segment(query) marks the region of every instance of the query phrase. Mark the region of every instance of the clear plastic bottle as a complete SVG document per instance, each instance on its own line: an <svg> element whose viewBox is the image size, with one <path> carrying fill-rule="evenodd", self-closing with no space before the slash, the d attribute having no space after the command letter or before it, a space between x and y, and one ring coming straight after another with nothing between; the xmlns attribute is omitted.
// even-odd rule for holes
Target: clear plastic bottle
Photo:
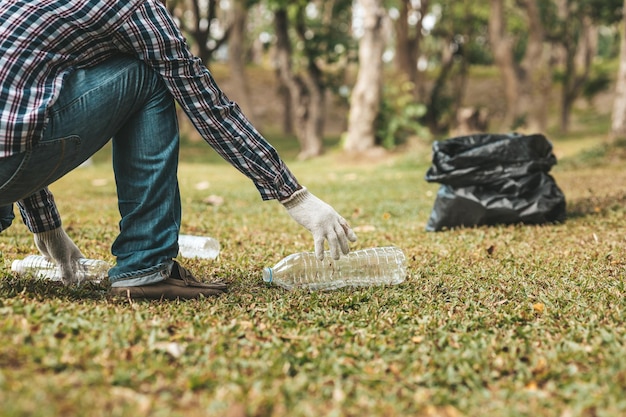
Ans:
<svg viewBox="0 0 626 417"><path fill-rule="evenodd" d="M220 252L220 244L218 240L212 237L196 236L192 235L180 234L178 240L179 248L179 252L182 257L189 258L216 259Z"/></svg>
<svg viewBox="0 0 626 417"><path fill-rule="evenodd" d="M12 261L11 270L17 274L25 276L30 275L37 278L48 279L54 281L62 281L62 275L60 269L56 264L49 261L43 256L39 255L27 255L24 259ZM89 281L99 283L107 277L111 265L105 261L85 258L79 260L80 268L77 278L79 282Z"/></svg>
<svg viewBox="0 0 626 417"><path fill-rule="evenodd" d="M323 261L319 261L313 252L297 253L287 256L272 267L265 268L263 272L263 280L268 283L278 285L289 290L297 288L303 288L311 290L331 290L349 286L353 287L379 285L389 285L398 284L404 281L406 277L406 258L402 250L396 247L391 246L387 247L376 247L354 251L334 261L327 251Z"/></svg>

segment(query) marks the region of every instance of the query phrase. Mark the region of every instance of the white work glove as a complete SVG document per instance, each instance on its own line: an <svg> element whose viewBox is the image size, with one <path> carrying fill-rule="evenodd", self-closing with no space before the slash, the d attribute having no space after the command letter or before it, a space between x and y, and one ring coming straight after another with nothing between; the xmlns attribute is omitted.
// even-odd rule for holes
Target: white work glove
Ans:
<svg viewBox="0 0 626 417"><path fill-rule="evenodd" d="M311 232L314 238L315 254L319 260L323 260L324 256L324 241L327 240L332 258L336 260L340 258L342 252L345 256L349 251L349 245L348 241L355 242L358 238L345 219L338 214L332 207L309 192L306 188L302 188L294 193L290 198L281 202L293 219Z"/></svg>
<svg viewBox="0 0 626 417"><path fill-rule="evenodd" d="M67 285L79 283L79 276L78 272L80 269L79 259L84 257L80 250L68 236L61 226L53 230L34 234L34 240L37 247L43 256L47 258L49 261L57 264L61 270L63 283Z"/></svg>

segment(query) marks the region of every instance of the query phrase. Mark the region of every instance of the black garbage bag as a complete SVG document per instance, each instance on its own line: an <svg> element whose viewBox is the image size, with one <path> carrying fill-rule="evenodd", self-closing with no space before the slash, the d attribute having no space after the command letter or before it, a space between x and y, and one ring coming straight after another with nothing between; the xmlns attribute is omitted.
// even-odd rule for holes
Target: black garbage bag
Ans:
<svg viewBox="0 0 626 417"><path fill-rule="evenodd" d="M514 134L482 134L459 137L433 143L432 165L426 175L426 181L441 183L426 230L435 231L452 228L515 223L536 224L561 222L565 220L565 197L553 178L548 173L556 162L551 143L541 134L527 136Z"/></svg>

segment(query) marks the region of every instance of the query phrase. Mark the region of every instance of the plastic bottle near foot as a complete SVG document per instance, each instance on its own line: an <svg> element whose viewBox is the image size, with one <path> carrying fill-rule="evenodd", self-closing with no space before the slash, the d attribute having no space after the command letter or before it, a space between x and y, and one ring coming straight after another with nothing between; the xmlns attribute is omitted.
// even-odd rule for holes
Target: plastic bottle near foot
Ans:
<svg viewBox="0 0 626 417"><path fill-rule="evenodd" d="M218 240L212 237L196 236L192 235L180 234L178 241L180 255L185 258L190 258L213 259L217 258L220 252L220 244Z"/></svg>
<svg viewBox="0 0 626 417"><path fill-rule="evenodd" d="M334 261L327 251L323 261L319 261L314 253L308 252L292 254L281 260L273 267L266 267L263 272L263 280L268 283L277 285L289 290L300 288L312 290L332 290L348 286L359 287L377 285L394 285L403 282L406 277L406 258L402 250L396 247L391 246L387 247L378 247L354 251Z"/></svg>
<svg viewBox="0 0 626 417"><path fill-rule="evenodd" d="M38 278L46 279L54 281L62 281L62 275L60 270L57 265L49 261L44 256L32 254L27 256L23 259L14 260L11 266L11 270L18 275L29 275ZM216 239L209 237L186 235L179 235L179 251L182 257L193 258L214 259L219 255L220 245ZM78 274L79 282L90 281L95 282L99 282L105 279L108 275L108 271L112 266L106 262L101 260L83 258L79 261L80 267Z"/></svg>
<svg viewBox="0 0 626 417"><path fill-rule="evenodd" d="M30 275L36 278L40 278L55 281L62 281L62 276L60 268L54 263L47 260L44 256L38 255L27 255L24 259L12 261L11 270L18 275L26 276ZM105 279L111 266L106 261L85 258L81 258L79 262L79 270L77 274L79 282L89 281L98 283Z"/></svg>

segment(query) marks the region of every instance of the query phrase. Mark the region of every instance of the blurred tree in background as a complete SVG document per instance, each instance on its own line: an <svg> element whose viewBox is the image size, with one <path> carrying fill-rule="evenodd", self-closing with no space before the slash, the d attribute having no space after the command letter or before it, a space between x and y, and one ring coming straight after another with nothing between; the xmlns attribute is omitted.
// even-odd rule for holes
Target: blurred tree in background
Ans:
<svg viewBox="0 0 626 417"><path fill-rule="evenodd" d="M251 64L264 66L275 74L283 118L273 124L297 137L301 158L315 157L324 151L325 122L330 118L345 118L344 152L357 153L375 147L393 148L416 136L426 138L483 129L544 132L553 124L564 133L570 128L574 104L579 98L591 99L615 83L621 42L623 0L491 0L484 2L465 0L206 0L168 0L167 5L196 53L210 66L218 61L227 66L238 102L254 123L257 108L250 102L247 69ZM469 96L472 67L500 81L497 91L484 91L485 100ZM375 9L381 25L372 33L367 12ZM328 115L332 103L350 104L349 111ZM558 108L556 122L548 118Z"/></svg>

